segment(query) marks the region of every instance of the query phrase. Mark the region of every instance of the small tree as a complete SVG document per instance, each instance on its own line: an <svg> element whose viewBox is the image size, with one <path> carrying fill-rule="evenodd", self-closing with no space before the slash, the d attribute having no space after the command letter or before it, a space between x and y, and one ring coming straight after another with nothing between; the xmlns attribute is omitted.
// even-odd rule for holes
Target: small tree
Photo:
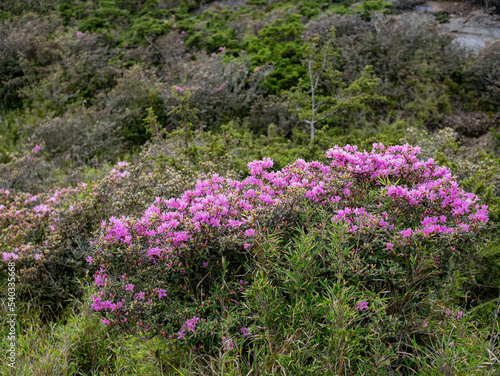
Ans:
<svg viewBox="0 0 500 376"><path fill-rule="evenodd" d="M177 86L178 87L172 87L172 93L179 103L179 104L172 109L169 113L169 115L174 116L179 128L171 134L183 139L185 150L185 154L190 158L192 163L195 164L196 147L193 142L194 141L196 128L195 124L198 120L197 114L197 109L193 108L189 103L191 96L191 92L183 89Z"/></svg>
<svg viewBox="0 0 500 376"><path fill-rule="evenodd" d="M335 39L335 29L332 27L327 39L320 47L320 37L311 38L307 50L307 55L305 62L308 74L305 81L301 81L294 91L288 94L294 105L293 110L300 119L310 126L311 142L314 138L317 124L331 117L340 111L353 112L364 109L367 103L379 100L384 100L385 98L374 94L374 89L380 80L373 77L373 71L371 66L366 66L357 79L348 85L341 79L341 72L334 68L334 61L339 58L340 50L335 50L333 46Z"/></svg>

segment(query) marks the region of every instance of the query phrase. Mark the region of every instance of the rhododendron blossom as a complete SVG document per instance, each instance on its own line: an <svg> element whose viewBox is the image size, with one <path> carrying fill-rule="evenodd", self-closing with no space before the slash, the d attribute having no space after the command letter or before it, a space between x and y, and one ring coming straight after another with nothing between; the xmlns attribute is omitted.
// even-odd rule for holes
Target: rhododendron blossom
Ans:
<svg viewBox="0 0 500 376"><path fill-rule="evenodd" d="M362 310L368 308L368 302L364 301L359 303L358 303L356 307L357 310L362 311L364 311Z"/></svg>

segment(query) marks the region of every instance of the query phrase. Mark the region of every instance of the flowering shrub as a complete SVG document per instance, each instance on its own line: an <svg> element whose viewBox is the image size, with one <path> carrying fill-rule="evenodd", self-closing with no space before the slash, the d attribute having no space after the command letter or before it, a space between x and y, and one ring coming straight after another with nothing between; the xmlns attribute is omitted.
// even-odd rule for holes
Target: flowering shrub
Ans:
<svg viewBox="0 0 500 376"><path fill-rule="evenodd" d="M28 298L32 304L40 304L47 309L67 301L70 296L80 296L81 286L77 279L85 277L88 267L87 258L92 234L102 220L114 215L137 215L159 195L175 196L193 186L195 181L204 175L186 164L183 171L179 171L169 165L163 156L165 145L148 145L140 156L138 163L131 165L125 162L120 162L102 179L87 184L83 182L72 188L57 189L35 195L7 188L0 189L0 261L0 270L8 267L6 262L15 262L18 279L17 290L21 299ZM29 161L38 160L39 144L33 150ZM209 170L214 167L204 166Z"/></svg>
<svg viewBox="0 0 500 376"><path fill-rule="evenodd" d="M50 301L55 302L64 302L69 296L78 294L75 290L75 275L82 277L86 271L83 267L83 256L88 250L86 239L90 236L92 223L91 219L94 211L88 200L75 200L80 195L90 196L92 188L84 183L75 188L68 188L35 195L19 192L11 192L7 189L0 190L0 246L3 262L0 267L4 269L8 262L15 262L18 281L16 289L21 298L29 298L34 303Z"/></svg>
<svg viewBox="0 0 500 376"><path fill-rule="evenodd" d="M215 176L198 182L194 189L186 191L180 198L159 198L139 217L113 217L103 222L88 261L97 268L93 278L99 293L92 296L92 308L105 316L102 322L138 335L151 336L160 334L176 341L185 341L198 349L214 340L228 352L233 336L242 336L241 329L251 324L244 314L236 315L231 327L219 328L219 321L236 312L244 313L245 284L251 283L252 260L257 259L266 235L279 230L291 233L293 228L315 226L313 208L329 213L333 225L337 226L344 251L354 256L345 261L351 263L347 279L369 281L378 292L387 289L397 298L402 290L404 298L394 299L391 309L402 311L418 298L405 296L403 288L412 289L422 285L428 291L448 274L475 254L473 240L484 228L488 219L486 206L480 205L476 196L461 189L447 168L438 166L432 159L422 163L417 157L419 150L408 145L385 148L382 144L375 144L371 152L358 152L354 146L335 147L326 154L333 161L329 164L299 160L279 171L270 172L273 162L269 159L248 163L250 176L242 181ZM341 262L330 256L328 262ZM417 276L408 286L405 282ZM413 270L417 262L420 270Z"/></svg>

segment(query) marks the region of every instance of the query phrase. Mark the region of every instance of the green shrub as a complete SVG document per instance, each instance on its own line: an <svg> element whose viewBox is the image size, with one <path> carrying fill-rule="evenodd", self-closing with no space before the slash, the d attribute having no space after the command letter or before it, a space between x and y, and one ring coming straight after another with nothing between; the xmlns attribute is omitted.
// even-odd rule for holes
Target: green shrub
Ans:
<svg viewBox="0 0 500 376"><path fill-rule="evenodd" d="M484 101L486 110L493 111L498 111L500 104L500 91L499 87L500 79L500 71L497 62L500 58L500 42L496 41L491 43L488 43L484 50L481 51L479 55L471 60L464 72L467 81L471 88L477 92Z"/></svg>
<svg viewBox="0 0 500 376"><path fill-rule="evenodd" d="M259 31L257 36L252 37L245 41L245 46L248 52L252 54L252 65L259 66L270 62L274 63L274 70L269 76L265 83L265 87L273 94L279 93L283 90L289 89L298 83L299 78L303 77L305 69L300 62L305 52L305 46L301 41L300 36L304 28L299 15L290 11L282 18L274 20L272 23L266 25Z"/></svg>
<svg viewBox="0 0 500 376"><path fill-rule="evenodd" d="M494 366L488 366L486 332L478 332L474 322L468 318L456 319L459 309L455 308L452 316L449 305L436 294L423 295L416 303L417 310L405 308L403 302L417 296L420 288L426 289L427 283L394 293L391 289L382 291L374 288L373 282L380 278L367 276L374 270L369 264L358 263L364 258L346 246L346 234L331 222L327 213L320 213L313 219L309 216L318 210L312 207L302 215L309 217L311 224L305 228L298 230L291 236L285 231L269 236L258 258L254 281L247 293L247 303L254 313L255 323L252 329L251 346L257 353L254 363L271 375L285 370L292 374L399 374L403 375L422 374L452 374L469 375L495 374ZM364 277L352 279L352 267L361 271ZM361 301L370 305L361 311L356 308ZM419 264L417 260L413 265L413 272L418 274ZM409 287L412 283L410 277L405 280Z"/></svg>
<svg viewBox="0 0 500 376"><path fill-rule="evenodd" d="M137 146L144 144L148 137L144 125L143 120L147 115L147 108L153 108L154 112L164 122L166 115L165 109L161 100L158 86L155 81L155 74L146 70L138 65L134 65L129 69L118 79L115 87L108 92L99 96L103 103L102 107L106 108L110 114L110 120L115 123L121 130L124 140L132 145Z"/></svg>

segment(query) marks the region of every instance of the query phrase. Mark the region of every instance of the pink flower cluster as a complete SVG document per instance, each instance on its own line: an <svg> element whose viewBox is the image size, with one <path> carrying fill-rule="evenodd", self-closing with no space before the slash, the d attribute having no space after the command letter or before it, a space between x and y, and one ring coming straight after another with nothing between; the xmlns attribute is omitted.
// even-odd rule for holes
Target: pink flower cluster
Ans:
<svg viewBox="0 0 500 376"><path fill-rule="evenodd" d="M194 333L195 331L195 327L200 318L195 316L191 319L188 319L182 327L182 330L178 332L178 339L181 339L185 337L185 335L186 331L190 331Z"/></svg>
<svg viewBox="0 0 500 376"><path fill-rule="evenodd" d="M333 159L331 166L343 171L349 171L359 183L363 182L365 189L375 186L383 186L387 199L384 205L397 209L403 208L409 213L414 213L420 220L420 226L416 225L399 231L401 238L399 244L406 244L413 236L426 237L432 234L451 234L459 232L468 232L471 226L480 226L488 221L487 205L478 205L478 199L474 194L464 192L455 180L449 169L436 165L432 159L422 163L417 157L420 150L407 145L386 148L381 144L374 144L372 152L358 152L356 146L336 147L330 150L327 155ZM346 207L331 219L335 222L342 221L350 225L350 231L355 232L361 226L368 228L378 226L392 230L395 224L389 224L387 212L367 214L364 208L352 208ZM395 243L390 245L388 249L393 247ZM383 206L381 202L377 208ZM351 212L355 215L353 219Z"/></svg>
<svg viewBox="0 0 500 376"><path fill-rule="evenodd" d="M123 169L128 166L128 163L126 162L119 162L116 166L117 168L112 169L110 172L110 176L114 177L115 180L119 180L127 177L131 174L127 171Z"/></svg>
<svg viewBox="0 0 500 376"><path fill-rule="evenodd" d="M360 227L369 229L376 228L392 230L395 225L387 223L388 215L385 211L380 214L369 214L364 207L351 209L347 207L338 211L332 219L333 223L341 222L348 225L347 231L355 234Z"/></svg>
<svg viewBox="0 0 500 376"><path fill-rule="evenodd" d="M114 303L110 300L106 300L105 302L102 301L100 296L94 295L92 297L93 302L91 306L95 311L99 311L108 309L112 312L113 312L117 309L121 308L124 302L124 300Z"/></svg>
<svg viewBox="0 0 500 376"><path fill-rule="evenodd" d="M18 192L11 194L9 190L0 189L0 229L7 229L4 233L0 233L0 250L10 250L10 252L2 252L2 259L6 262L14 260L21 262L31 262L43 259L43 255L51 252L51 244L56 243L49 240L52 235L62 232L67 235L65 230L60 225L62 218L76 216L84 210L88 209L92 204L92 198L96 193L93 186L85 183L79 183L77 187L52 190L46 193L32 195L28 193ZM125 162L119 162L108 177L113 181L120 180L130 174L123 169L129 165ZM41 145L37 145L33 150L33 154L40 150ZM77 204L68 205L72 202Z"/></svg>

